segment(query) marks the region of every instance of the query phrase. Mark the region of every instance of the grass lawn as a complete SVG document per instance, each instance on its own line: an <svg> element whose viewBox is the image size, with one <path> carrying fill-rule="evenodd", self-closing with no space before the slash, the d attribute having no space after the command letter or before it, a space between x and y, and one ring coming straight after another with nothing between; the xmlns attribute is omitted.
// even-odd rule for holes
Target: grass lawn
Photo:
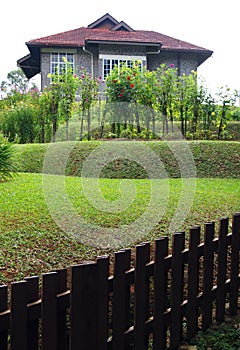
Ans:
<svg viewBox="0 0 240 350"><path fill-rule="evenodd" d="M108 246L100 248L81 243L70 234L63 232L54 221L50 214L44 196L42 174L20 173L12 182L0 183L0 245L1 249L0 262L0 283L8 283L29 275L38 274L84 261L94 259L98 255L110 252L114 249ZM91 193L85 196L85 188L79 177L65 177L66 192L70 200L71 205L86 223L85 230L90 227L89 234L91 235L91 226L96 225L104 230L111 232L120 227L130 227L128 235L132 240L127 244L133 246L142 240L151 240L162 235L172 234L173 230L169 231L170 224L179 204L183 187L181 179L158 180L154 180L140 179L131 180L108 179L100 179L99 186L102 200L106 202L107 208L99 207L99 203L94 203L91 199ZM216 220L223 216L231 217L233 213L240 210L240 179L229 179L198 178L196 182L196 189L191 208L184 221L177 230L188 230L190 226L198 224L202 225L206 222ZM135 222L149 207L151 189L155 190L159 188L160 204L156 209L153 201L152 208L152 215L158 217L159 211L164 206L164 213L151 230L140 236L131 235L131 224L134 228ZM53 189L55 194L58 189L53 187L62 181L62 176L47 175L47 181ZM129 193L136 194L133 202L129 204L126 200ZM91 189L94 184L98 180L88 179ZM124 185L130 188L133 192L124 192ZM188 178L187 185L192 186L194 180ZM125 241L121 241L120 246L126 247ZM121 189L124 194L121 198Z"/></svg>

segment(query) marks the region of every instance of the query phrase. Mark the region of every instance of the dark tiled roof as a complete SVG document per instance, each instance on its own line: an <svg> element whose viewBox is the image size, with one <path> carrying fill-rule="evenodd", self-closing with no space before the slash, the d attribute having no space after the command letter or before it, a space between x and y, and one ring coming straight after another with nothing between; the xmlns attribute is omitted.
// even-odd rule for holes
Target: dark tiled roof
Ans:
<svg viewBox="0 0 240 350"><path fill-rule="evenodd" d="M114 30L98 29L95 28L93 29L82 27L77 29L37 39L27 42L27 45L32 46L32 45L43 46L70 46L81 47L85 46L86 42L100 42L105 41L116 42L151 43L155 44L159 43L159 38L151 36L151 32L137 31Z"/></svg>
<svg viewBox="0 0 240 350"><path fill-rule="evenodd" d="M206 49L189 43L163 34L157 32L140 30L134 31L111 30L92 28L94 29L83 27L77 29L64 32L44 37L27 42L27 46L60 46L81 47L85 46L86 42L120 42L154 44L162 44L162 50L206 51Z"/></svg>

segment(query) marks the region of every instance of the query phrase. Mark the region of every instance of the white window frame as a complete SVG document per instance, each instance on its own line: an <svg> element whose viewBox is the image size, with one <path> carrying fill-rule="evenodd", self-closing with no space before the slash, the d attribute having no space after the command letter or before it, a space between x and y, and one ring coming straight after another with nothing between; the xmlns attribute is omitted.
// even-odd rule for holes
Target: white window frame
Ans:
<svg viewBox="0 0 240 350"><path fill-rule="evenodd" d="M98 58L102 60L102 74L103 80L106 80L107 75L109 75L114 67L117 65L119 70L122 63L122 62L126 62L129 65L129 67L132 62L141 61L143 67L143 62L146 62L146 56L136 56L130 55L132 56L120 55L116 55L100 54ZM107 70L106 67L107 63L109 67ZM108 61L108 63L107 62L105 61Z"/></svg>
<svg viewBox="0 0 240 350"><path fill-rule="evenodd" d="M72 69L72 72L74 72L75 68L75 57L74 52L65 50L63 51L51 51L50 66L50 70L51 74L55 74L56 73L56 69L57 67L58 71L60 75L61 73L68 63L68 67L70 65ZM67 61L65 62L63 61L63 57L65 57ZM68 59L71 57L71 60Z"/></svg>

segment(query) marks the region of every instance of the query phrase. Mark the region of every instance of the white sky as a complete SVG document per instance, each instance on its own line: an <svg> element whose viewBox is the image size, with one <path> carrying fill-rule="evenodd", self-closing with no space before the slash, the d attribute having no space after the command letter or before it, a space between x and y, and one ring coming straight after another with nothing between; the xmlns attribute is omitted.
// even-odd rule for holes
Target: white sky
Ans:
<svg viewBox="0 0 240 350"><path fill-rule="evenodd" d="M240 90L240 48L239 11L239 0L230 0L222 2L218 0L171 0L167 1L147 0L143 2L126 0L117 1L108 1L90 0L86 1L76 0L59 1L53 0L43 0L36 2L29 0L22 2L14 0L9 0L1 2L0 23L1 42L0 67L0 81L5 80L8 72L15 69L17 60L29 53L25 42L36 38L86 26L102 16L107 12L119 21L123 20L134 29L154 30L208 49L214 51L213 56L200 66L198 72L205 79L209 89L214 92L220 86L227 85L234 89Z"/></svg>

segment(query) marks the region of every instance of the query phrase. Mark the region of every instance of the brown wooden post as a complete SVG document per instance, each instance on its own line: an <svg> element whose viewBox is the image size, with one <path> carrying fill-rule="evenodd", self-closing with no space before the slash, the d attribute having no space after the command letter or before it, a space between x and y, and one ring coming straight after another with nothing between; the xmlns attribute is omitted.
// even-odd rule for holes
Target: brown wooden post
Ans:
<svg viewBox="0 0 240 350"><path fill-rule="evenodd" d="M149 261L150 257L150 247L149 243L145 243L140 245L136 246L135 257L136 261L135 262L135 298L134 321L134 349L139 350L145 350L146 347L147 349L146 338L145 323L148 312L149 305L145 303L149 297L148 293L149 291L149 287L147 282L146 265Z"/></svg>
<svg viewBox="0 0 240 350"><path fill-rule="evenodd" d="M125 272L130 268L130 256L128 251L121 250L115 254L114 267L113 292L113 308L112 321L113 339L112 343L113 345L113 349L124 350L125 346L125 338L124 333L126 329L126 316L127 318L126 309L126 303L130 301L125 300L130 297L127 292L126 294L127 289L126 278Z"/></svg>
<svg viewBox="0 0 240 350"><path fill-rule="evenodd" d="M213 243L215 228L215 223L213 222L211 223L206 223L204 229L204 255L203 278L203 295L202 318L202 329L205 330L209 327L212 322L212 296L211 292L213 285L213 280L214 258Z"/></svg>
<svg viewBox="0 0 240 350"><path fill-rule="evenodd" d="M69 345L67 334L67 318L66 309L60 311L58 306L57 317L57 349L60 350L64 350L68 349ZM67 269L56 270L57 274L57 294L59 294L63 293L67 291Z"/></svg>
<svg viewBox="0 0 240 350"><path fill-rule="evenodd" d="M39 320L37 319L32 321L28 321L28 335L27 333L28 341L28 349L34 350L38 350L39 334ZM25 278L25 281L27 281L27 303L32 303L38 300L39 298L39 280L38 276L31 276L33 277L29 277Z"/></svg>
<svg viewBox="0 0 240 350"><path fill-rule="evenodd" d="M171 305L170 328L170 348L174 349L178 347L180 343L182 335L182 320L181 305L183 297L183 274L182 251L184 250L185 242L185 233L176 233L173 235L172 252L172 284L171 299L172 305Z"/></svg>
<svg viewBox="0 0 240 350"><path fill-rule="evenodd" d="M108 324L109 302L108 279L109 275L109 256L103 256L97 258L97 289L98 293L97 298L98 302L97 303L97 313L98 317L97 322L97 346L96 350L107 350L108 328Z"/></svg>
<svg viewBox="0 0 240 350"><path fill-rule="evenodd" d="M42 315L42 350L57 350L57 272L51 272L49 273L44 273L42 276L42 307L41 311Z"/></svg>
<svg viewBox="0 0 240 350"><path fill-rule="evenodd" d="M189 244L188 263L188 305L187 328L187 335L188 339L193 338L197 332L198 328L198 315L197 296L199 292L199 265L198 250L198 246L200 242L200 227L196 227L191 229L190 230Z"/></svg>
<svg viewBox="0 0 240 350"><path fill-rule="evenodd" d="M154 319L153 328L153 350L166 349L167 329L164 319L164 312L166 311L168 298L167 293L167 272L165 269L165 263L164 259L168 256L168 237L162 237L162 238L155 240L154 265L154 306L153 315Z"/></svg>
<svg viewBox="0 0 240 350"><path fill-rule="evenodd" d="M217 287L216 310L216 319L218 323L222 321L223 321L225 313L225 307L226 291L225 284L226 280L227 258L227 245L228 223L228 218L225 218L220 220L219 236L218 257L218 267L217 272L218 270L217 281Z"/></svg>
<svg viewBox="0 0 240 350"><path fill-rule="evenodd" d="M19 282L13 282L11 285L11 350L27 350L27 281L21 281Z"/></svg>
<svg viewBox="0 0 240 350"><path fill-rule="evenodd" d="M232 316L237 314L238 306L238 300L239 284L238 280L239 272L239 262L240 240L240 213L236 213L233 217L232 224L232 234L231 255L231 262L230 283L230 315Z"/></svg>
<svg viewBox="0 0 240 350"><path fill-rule="evenodd" d="M94 262L79 264L81 265L72 266L72 279L71 292L70 309L71 319L70 350L96 350L97 346L97 296L97 264Z"/></svg>
<svg viewBox="0 0 240 350"><path fill-rule="evenodd" d="M8 288L6 285L2 285L1 287L0 285L0 315L2 312L6 312L8 309ZM9 325L5 324L7 325L4 325L4 329L0 329L0 349L5 350L7 350L8 346L8 329Z"/></svg>

